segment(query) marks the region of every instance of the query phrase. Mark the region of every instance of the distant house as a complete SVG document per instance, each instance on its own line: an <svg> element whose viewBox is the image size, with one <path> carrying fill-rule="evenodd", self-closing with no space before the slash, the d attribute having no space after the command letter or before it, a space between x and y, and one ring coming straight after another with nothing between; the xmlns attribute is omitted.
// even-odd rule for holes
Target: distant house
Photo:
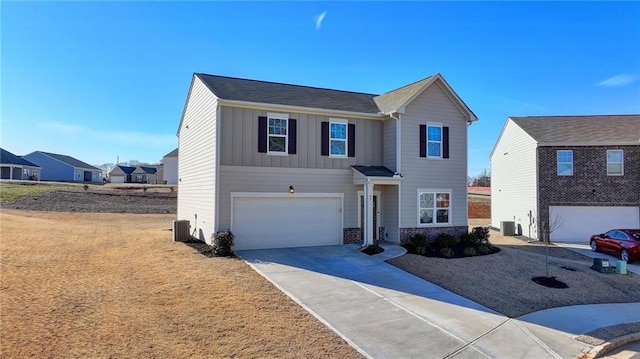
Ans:
<svg viewBox="0 0 640 359"><path fill-rule="evenodd" d="M39 180L40 178L41 167L4 149L0 148L0 178L3 179L26 180Z"/></svg>
<svg viewBox="0 0 640 359"><path fill-rule="evenodd" d="M178 147L163 157L163 179L166 184L170 184L174 185L178 183Z"/></svg>
<svg viewBox="0 0 640 359"><path fill-rule="evenodd" d="M102 182L101 169L95 167L70 156L40 151L36 151L22 157L42 168L41 175L41 180L48 181L83 182Z"/></svg>
<svg viewBox="0 0 640 359"><path fill-rule="evenodd" d="M132 183L132 177L131 179L132 174L136 169L136 167L127 166L121 165L116 165L109 173L109 181L112 183Z"/></svg>
<svg viewBox="0 0 640 359"><path fill-rule="evenodd" d="M116 165L109 174L109 179L111 183L138 183L157 184L157 175L158 169L154 166L136 166L136 167L120 165Z"/></svg>
<svg viewBox="0 0 640 359"><path fill-rule="evenodd" d="M591 235L601 233L613 228L640 228L640 115L609 115L605 116L547 116L513 117L508 118L491 154L491 219L493 227L500 228L502 222L514 222L519 233L533 239L542 239L543 224L552 230L549 237L551 241L588 243Z"/></svg>

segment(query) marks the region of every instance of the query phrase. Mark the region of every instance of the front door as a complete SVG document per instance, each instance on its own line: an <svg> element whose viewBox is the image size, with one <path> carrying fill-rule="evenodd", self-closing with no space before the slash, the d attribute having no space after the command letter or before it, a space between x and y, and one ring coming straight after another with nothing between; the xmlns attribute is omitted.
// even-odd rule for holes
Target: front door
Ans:
<svg viewBox="0 0 640 359"><path fill-rule="evenodd" d="M373 199L373 219L372 228L373 238L375 242L378 238L378 227L377 222L378 218L378 212L377 208L378 200L378 196L374 194ZM364 196L360 196L360 220L361 236L361 240L364 240L364 212L365 214L364 207Z"/></svg>

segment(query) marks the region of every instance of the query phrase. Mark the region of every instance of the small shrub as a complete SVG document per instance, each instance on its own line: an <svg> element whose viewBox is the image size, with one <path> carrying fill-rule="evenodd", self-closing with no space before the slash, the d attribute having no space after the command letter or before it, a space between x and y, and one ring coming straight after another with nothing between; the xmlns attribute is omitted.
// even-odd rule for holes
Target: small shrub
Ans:
<svg viewBox="0 0 640 359"><path fill-rule="evenodd" d="M480 244L480 242L476 235L472 233L466 233L460 236L460 244L461 244L465 246L476 246Z"/></svg>
<svg viewBox="0 0 640 359"><path fill-rule="evenodd" d="M419 233L414 235L411 239L411 244L413 251L414 254L423 255L428 251L429 245L427 239L427 237L423 234L419 234Z"/></svg>
<svg viewBox="0 0 640 359"><path fill-rule="evenodd" d="M493 247L489 244L488 243L484 243L482 244L481 244L477 247L477 251L480 255L484 255L489 254L493 251Z"/></svg>
<svg viewBox="0 0 640 359"><path fill-rule="evenodd" d="M435 241L435 245L439 248L450 248L454 246L458 243L458 239L451 235L444 233L440 233L442 234L439 234Z"/></svg>
<svg viewBox="0 0 640 359"><path fill-rule="evenodd" d="M463 251L463 254L466 256L471 257L469 256L474 256L478 255L478 253L474 247L465 247Z"/></svg>
<svg viewBox="0 0 640 359"><path fill-rule="evenodd" d="M478 239L479 243L489 243L490 231L489 227L474 227L472 230L471 234L474 235Z"/></svg>
<svg viewBox="0 0 640 359"><path fill-rule="evenodd" d="M450 258L454 256L455 254L453 250L453 249L446 247L440 249L440 255L445 258Z"/></svg>
<svg viewBox="0 0 640 359"><path fill-rule="evenodd" d="M173 186L170 186L172 187L168 187L170 188L170 192L172 192L172 194L175 190Z"/></svg>
<svg viewBox="0 0 640 359"><path fill-rule="evenodd" d="M362 252L369 255L373 255L384 252L384 249L377 244L372 244L361 250L361 252Z"/></svg>
<svg viewBox="0 0 640 359"><path fill-rule="evenodd" d="M147 187L143 187L143 192L147 192L148 188Z"/></svg>
<svg viewBox="0 0 640 359"><path fill-rule="evenodd" d="M89 188L89 186L85 184L83 187L86 192Z"/></svg>
<svg viewBox="0 0 640 359"><path fill-rule="evenodd" d="M214 237L214 242L212 248L215 254L219 256L230 256L233 254L232 247L234 244L234 235L229 231L225 231L223 232L217 232Z"/></svg>

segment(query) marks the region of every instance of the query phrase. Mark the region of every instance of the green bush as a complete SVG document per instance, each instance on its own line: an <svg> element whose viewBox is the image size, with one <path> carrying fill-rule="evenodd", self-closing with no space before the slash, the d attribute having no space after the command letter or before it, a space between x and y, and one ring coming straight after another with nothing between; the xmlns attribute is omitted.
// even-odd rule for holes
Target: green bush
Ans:
<svg viewBox="0 0 640 359"><path fill-rule="evenodd" d="M466 256L474 256L478 255L478 253L474 247L465 247L463 251L463 254Z"/></svg>
<svg viewBox="0 0 640 359"><path fill-rule="evenodd" d="M489 254L493 251L493 247L489 244L488 243L484 243L482 244L481 244L477 247L477 251L480 255L484 255Z"/></svg>
<svg viewBox="0 0 640 359"><path fill-rule="evenodd" d="M423 234L419 234L419 233L414 235L411 239L411 246L414 254L423 255L426 253L429 247L429 242L428 244L427 237Z"/></svg>
<svg viewBox="0 0 640 359"><path fill-rule="evenodd" d="M453 249L446 247L440 249L440 254L442 257L449 258L453 257L455 254L453 250Z"/></svg>
<svg viewBox="0 0 640 359"><path fill-rule="evenodd" d="M234 236L231 231L225 231L223 232L218 232L215 234L214 241L212 248L215 254L219 256L231 256L233 253L232 247L234 244Z"/></svg>
<svg viewBox="0 0 640 359"><path fill-rule="evenodd" d="M442 234L439 234L435 241L435 245L439 248L450 248L454 246L458 243L458 239L451 235L444 233L440 233Z"/></svg>
<svg viewBox="0 0 640 359"><path fill-rule="evenodd" d="M460 236L460 243L465 246L476 246L480 244L480 242L476 235L472 233L466 233Z"/></svg>
<svg viewBox="0 0 640 359"><path fill-rule="evenodd" d="M474 227L471 232L471 235L473 235L478 239L479 243L489 243L490 231L489 227Z"/></svg>

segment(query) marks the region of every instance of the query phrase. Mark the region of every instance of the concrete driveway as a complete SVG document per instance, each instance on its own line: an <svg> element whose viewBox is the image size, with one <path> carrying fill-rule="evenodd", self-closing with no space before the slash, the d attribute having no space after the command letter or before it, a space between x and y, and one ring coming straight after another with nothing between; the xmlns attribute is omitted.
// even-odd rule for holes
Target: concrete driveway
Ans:
<svg viewBox="0 0 640 359"><path fill-rule="evenodd" d="M569 329L561 322L568 320L558 311L532 313L523 320L510 318L394 267L377 258L361 254L358 245L244 251L236 252L252 267L367 357L384 358L569 358L592 347L573 338L587 331ZM616 325L620 320L640 321L640 303L610 305L606 307L590 306L567 307L572 309L572 326L579 326L580 318L588 318L590 327L599 325L597 317L608 312L632 311L638 313L636 318L613 319ZM393 253L393 247L384 252ZM601 325L613 325L608 322Z"/></svg>
<svg viewBox="0 0 640 359"><path fill-rule="evenodd" d="M555 243L554 241L554 245L568 249L586 256L592 258L604 258L609 259L611 264L615 266L617 261L621 259L615 256L600 252L593 252L588 244L564 243ZM627 271L635 273L640 275L640 260L627 264Z"/></svg>

